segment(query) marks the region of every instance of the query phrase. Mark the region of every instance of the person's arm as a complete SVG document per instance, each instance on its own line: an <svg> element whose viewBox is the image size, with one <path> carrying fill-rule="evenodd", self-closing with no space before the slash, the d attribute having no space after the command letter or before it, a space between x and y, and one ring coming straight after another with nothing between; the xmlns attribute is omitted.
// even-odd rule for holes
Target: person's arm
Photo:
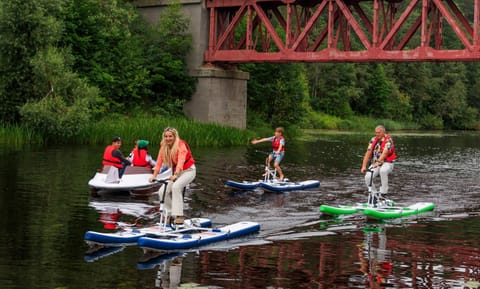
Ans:
<svg viewBox="0 0 480 289"><path fill-rule="evenodd" d="M156 165L156 162L150 154L147 154L146 157L146 161L153 167L157 166Z"/></svg>
<svg viewBox="0 0 480 289"><path fill-rule="evenodd" d="M124 157L120 150L113 150L112 152L112 156L113 156L121 160L122 163L127 163L125 164L129 165L132 163L129 160Z"/></svg>
<svg viewBox="0 0 480 289"><path fill-rule="evenodd" d="M364 173L365 173L367 169L366 167L371 157L371 149L367 149L367 151L365 153L362 163L361 172Z"/></svg>
<svg viewBox="0 0 480 289"><path fill-rule="evenodd" d="M380 156L377 160L374 165L375 167L378 166L382 165L386 157L389 153L389 150L386 148L385 148Z"/></svg>
<svg viewBox="0 0 480 289"><path fill-rule="evenodd" d="M275 153L275 154L279 155L282 150L282 149L284 146L285 141L283 138L280 142L278 149Z"/></svg>
<svg viewBox="0 0 480 289"><path fill-rule="evenodd" d="M362 163L361 172L364 173L367 171L367 167L368 163L370 160L372 156L373 144L374 138L370 139L368 146L363 159Z"/></svg>
<svg viewBox="0 0 480 289"><path fill-rule="evenodd" d="M255 139L251 141L252 144L256 144L262 142L271 141L271 137L267 138Z"/></svg>
<svg viewBox="0 0 480 289"><path fill-rule="evenodd" d="M163 163L161 150L160 148L158 155L156 163L154 168L153 171L152 175L149 180L151 181L149 182L153 182L156 178L161 168Z"/></svg>
<svg viewBox="0 0 480 289"><path fill-rule="evenodd" d="M280 144L277 151L274 153L278 155L279 153L280 155L281 150L283 146L284 145Z"/></svg>

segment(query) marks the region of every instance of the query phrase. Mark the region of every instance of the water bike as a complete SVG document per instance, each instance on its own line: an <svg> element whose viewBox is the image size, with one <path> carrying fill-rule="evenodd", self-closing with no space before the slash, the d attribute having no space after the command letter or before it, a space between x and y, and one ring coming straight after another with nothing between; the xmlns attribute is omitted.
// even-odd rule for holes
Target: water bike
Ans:
<svg viewBox="0 0 480 289"><path fill-rule="evenodd" d="M166 234L172 231L176 231L178 233L184 230L203 228L211 226L211 220L204 218L194 218L185 220L184 224L176 226L177 225L172 224L172 218L168 216L168 212L164 207L167 185L169 181L167 179L158 181L163 187L163 192L160 197L160 204L158 209L159 215L159 222L150 226L138 227L136 221L132 224L117 222L117 221L109 223L109 228L118 230L115 232L105 232L87 231L84 237L85 241L90 245L117 246L135 245L140 237Z"/></svg>
<svg viewBox="0 0 480 289"><path fill-rule="evenodd" d="M255 233L260 230L260 226L257 222L241 221L236 223L216 228L190 228L179 231L177 230L163 234L141 237L138 240L137 245L145 251L166 251L185 250L195 248L216 242L229 240L233 238L237 238Z"/></svg>
<svg viewBox="0 0 480 289"><path fill-rule="evenodd" d="M282 180L279 179L277 171L275 168L270 168L267 157L266 165L264 170L263 179L256 181L246 181L240 182L229 180L227 180L225 186L236 189L243 190L253 190L257 188L260 188L267 191L275 192L294 191L315 188L320 186L320 181L316 180L310 180L295 182L290 180L286 178Z"/></svg>
<svg viewBox="0 0 480 289"><path fill-rule="evenodd" d="M178 233L191 229L204 228L211 226L211 220L206 218L194 218L190 219L186 219L182 228L178 228L164 221L163 220L150 226L142 227L120 225L116 232L107 232L87 231L84 236L85 242L90 245L115 246L121 246L136 245L138 240L140 237L161 235L175 231Z"/></svg>
<svg viewBox="0 0 480 289"><path fill-rule="evenodd" d="M369 219L378 219L376 220L390 219L406 217L423 213L433 211L435 207L433 203L429 202L418 202L411 205L403 207L399 206L396 206L395 202L389 199L384 195L374 190L372 185L373 181L373 175L374 171L371 166L367 171L371 173L370 182L368 188L368 197L366 203L359 203L352 205L344 205L332 206L323 204L319 208L320 212L325 215L332 216L337 216L361 213Z"/></svg>
<svg viewBox="0 0 480 289"><path fill-rule="evenodd" d="M260 225L254 222L239 222L219 228L207 228L211 226L211 220L204 218L186 219L183 224L174 224L167 210L164 205L168 180L162 181L164 190L161 196L160 205L159 209L160 213L160 222L152 226L148 226L143 228L137 228L134 223L130 226L126 224L122 224L120 230L112 233L104 232L87 231L84 238L86 243L92 246L124 246L136 244L144 249L144 251L153 250L165 251L181 249L187 249L242 236L259 231Z"/></svg>

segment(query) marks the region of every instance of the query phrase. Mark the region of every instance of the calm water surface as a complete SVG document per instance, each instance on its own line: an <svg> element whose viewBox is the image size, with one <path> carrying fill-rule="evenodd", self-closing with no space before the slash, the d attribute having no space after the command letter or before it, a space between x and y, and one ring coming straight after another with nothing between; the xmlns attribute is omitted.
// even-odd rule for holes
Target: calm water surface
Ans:
<svg viewBox="0 0 480 289"><path fill-rule="evenodd" d="M334 221L321 216L317 208L322 204L349 204L366 200L366 190L359 166L370 134L322 133L314 134L309 141L289 140L283 166L286 176L292 180L319 179L322 187L314 190L283 193L268 193L261 191L239 192L223 187L226 180L254 180L261 177L264 155L255 150L269 150L268 144L224 149L193 148L198 170L197 178L186 195L187 215L207 217L217 226L244 220L257 221L262 225L259 234L187 252L165 255L146 255L136 246L95 251L85 244L83 237L87 230L105 230L99 219L101 214L113 208L123 212L118 221L148 223L153 221L151 212L159 203L155 197L144 199L134 198L126 194L105 194L95 198L90 196L87 183L98 167L103 150L101 146L26 147L0 146L0 288L191 288L198 285L206 288L480 288L480 158L480 133L392 133L399 157L390 180L390 197L402 206L423 200L436 203L436 212L413 219L380 223L367 223L357 216ZM132 148L123 146L124 153Z"/></svg>

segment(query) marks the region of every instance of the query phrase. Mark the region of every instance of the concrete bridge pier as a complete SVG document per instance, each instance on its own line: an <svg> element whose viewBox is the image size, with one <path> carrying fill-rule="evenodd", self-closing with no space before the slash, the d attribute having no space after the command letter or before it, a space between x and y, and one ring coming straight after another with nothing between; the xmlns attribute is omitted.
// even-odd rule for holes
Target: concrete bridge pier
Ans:
<svg viewBox="0 0 480 289"><path fill-rule="evenodd" d="M205 65L204 60L204 54L208 47L209 19L209 14L205 4L205 0L179 0L182 5L181 11L190 19L190 32L193 39L191 52L187 57L187 61L189 69L189 74L197 79L197 83L196 90L191 100L184 105L184 112L190 119L208 123L213 123L245 129L246 124L247 82L250 74L236 69L226 69ZM169 2L168 0L134 0L133 3L146 20L153 24L156 24L161 13Z"/></svg>
<svg viewBox="0 0 480 289"><path fill-rule="evenodd" d="M194 71L192 75L198 80L195 93L190 101L184 105L184 111L186 115L193 119L203 122L210 122L246 129L247 88L248 73L238 70L227 70L219 68L205 66Z"/></svg>

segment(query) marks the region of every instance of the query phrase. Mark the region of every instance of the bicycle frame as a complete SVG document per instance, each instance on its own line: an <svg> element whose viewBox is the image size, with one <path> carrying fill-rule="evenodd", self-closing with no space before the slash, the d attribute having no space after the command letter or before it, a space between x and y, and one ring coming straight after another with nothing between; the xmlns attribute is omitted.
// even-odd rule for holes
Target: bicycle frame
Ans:
<svg viewBox="0 0 480 289"><path fill-rule="evenodd" d="M267 166L265 166L264 181L265 182L272 182L277 181L277 173L276 169L272 169Z"/></svg>

